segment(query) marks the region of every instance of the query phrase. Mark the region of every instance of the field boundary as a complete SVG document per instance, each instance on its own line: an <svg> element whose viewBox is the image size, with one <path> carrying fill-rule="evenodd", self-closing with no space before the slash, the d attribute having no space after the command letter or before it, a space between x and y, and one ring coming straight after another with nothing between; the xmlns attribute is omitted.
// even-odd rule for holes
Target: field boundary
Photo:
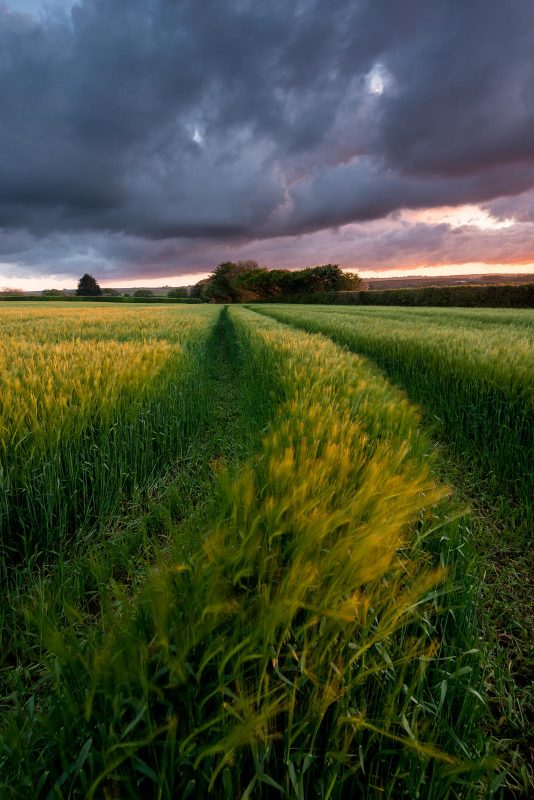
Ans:
<svg viewBox="0 0 534 800"><path fill-rule="evenodd" d="M301 294L273 297L268 300L264 299L256 303L319 304L328 305L442 307L534 308L534 283L519 285L512 284L479 286L472 285L444 287L429 287L330 292L318 292L311 294Z"/></svg>

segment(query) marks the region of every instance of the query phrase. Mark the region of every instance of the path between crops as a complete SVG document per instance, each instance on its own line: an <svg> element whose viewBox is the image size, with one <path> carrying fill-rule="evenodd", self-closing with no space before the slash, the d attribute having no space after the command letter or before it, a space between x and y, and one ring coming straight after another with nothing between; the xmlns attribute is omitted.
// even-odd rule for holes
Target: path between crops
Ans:
<svg viewBox="0 0 534 800"><path fill-rule="evenodd" d="M157 494L152 500L150 514L158 503L168 504L168 496L176 510L173 515L174 528L169 535L175 539L182 539L185 551L191 553L198 545L198 531L202 527L201 520L215 489L217 477L223 470L236 468L259 448L261 440L261 431L265 426L270 410L270 405L267 401L263 407L250 408L246 400L247 395L246 386L249 377L246 362L228 310L223 307L207 345L205 369L207 370L209 406L204 425L192 439L186 454L162 480L163 492Z"/></svg>

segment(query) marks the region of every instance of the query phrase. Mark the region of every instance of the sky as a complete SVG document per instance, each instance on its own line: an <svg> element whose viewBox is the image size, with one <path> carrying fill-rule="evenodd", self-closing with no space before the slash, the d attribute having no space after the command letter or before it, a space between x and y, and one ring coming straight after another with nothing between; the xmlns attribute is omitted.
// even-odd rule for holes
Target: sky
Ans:
<svg viewBox="0 0 534 800"><path fill-rule="evenodd" d="M104 286L177 285L196 282L222 261L253 258L265 266L295 268L333 262L366 276L534 272L534 1L525 0L268 0L39 0L0 0L0 286L25 288L72 287L83 272L91 272Z"/></svg>

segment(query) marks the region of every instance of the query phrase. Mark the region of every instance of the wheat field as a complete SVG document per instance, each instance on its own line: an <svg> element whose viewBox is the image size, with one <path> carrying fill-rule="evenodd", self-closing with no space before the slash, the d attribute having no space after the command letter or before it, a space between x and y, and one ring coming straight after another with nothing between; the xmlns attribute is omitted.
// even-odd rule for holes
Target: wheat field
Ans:
<svg viewBox="0 0 534 800"><path fill-rule="evenodd" d="M42 309L21 304L0 308L0 569L2 577L1 647L0 796L20 798L402 798L526 797L532 784L520 728L529 702L519 677L507 675L487 632L498 625L502 607L488 605L482 566L490 534L525 543L531 520L534 314L518 311L253 306L121 307L51 303ZM493 722L496 705L510 725L505 746ZM473 485L485 500L478 509Z"/></svg>

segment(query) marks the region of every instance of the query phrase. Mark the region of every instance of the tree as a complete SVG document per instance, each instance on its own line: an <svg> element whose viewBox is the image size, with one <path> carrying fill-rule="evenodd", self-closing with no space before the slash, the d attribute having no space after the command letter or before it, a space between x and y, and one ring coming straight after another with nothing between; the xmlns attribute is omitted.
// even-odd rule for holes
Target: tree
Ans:
<svg viewBox="0 0 534 800"><path fill-rule="evenodd" d="M119 297L120 293L114 289L112 288L103 288L102 290L102 294L106 296L115 297Z"/></svg>
<svg viewBox="0 0 534 800"><path fill-rule="evenodd" d="M205 300L204 291L208 283L208 278L201 280L191 287L190 294L190 298L199 298Z"/></svg>
<svg viewBox="0 0 534 800"><path fill-rule="evenodd" d="M213 302L249 302L259 300L267 300L281 297L312 294L322 292L337 292L360 288L361 280L356 274L345 272L336 264L328 264L296 270L282 269L271 270L259 266L257 262L251 261L227 262L219 264L205 281L200 282L191 290L191 297L200 295L203 299Z"/></svg>
<svg viewBox="0 0 534 800"><path fill-rule="evenodd" d="M137 290L136 290L133 295L135 297L154 297L154 295L152 291L148 289L144 289L142 288Z"/></svg>
<svg viewBox="0 0 534 800"><path fill-rule="evenodd" d="M102 295L102 291L99 285L93 276L87 273L82 276L78 283L78 286L76 291L76 295L81 296L98 296Z"/></svg>
<svg viewBox="0 0 534 800"><path fill-rule="evenodd" d="M22 289L17 289L13 287L7 286L3 286L0 290L0 294L7 295L13 297L23 297L27 293Z"/></svg>
<svg viewBox="0 0 534 800"><path fill-rule="evenodd" d="M46 297L60 297L64 295L64 293L62 290L54 288L50 288L52 289L44 289L41 294Z"/></svg>
<svg viewBox="0 0 534 800"><path fill-rule="evenodd" d="M343 278L342 285L339 290L351 291L360 290L365 287L361 278L357 273L349 272L343 272Z"/></svg>
<svg viewBox="0 0 534 800"><path fill-rule="evenodd" d="M223 262L216 267L209 277L202 291L203 298L216 302L237 302L250 298L243 297L243 277L253 272L260 270L258 263L252 260L235 262Z"/></svg>
<svg viewBox="0 0 534 800"><path fill-rule="evenodd" d="M17 288L3 287L0 291L0 295L13 296L25 296L25 291L21 289Z"/></svg>
<svg viewBox="0 0 534 800"><path fill-rule="evenodd" d="M167 294L167 298L181 299L189 297L189 291L187 287L183 286L182 287L178 287L170 289Z"/></svg>
<svg viewBox="0 0 534 800"><path fill-rule="evenodd" d="M204 293L207 298L216 302L232 302L234 299L232 285L232 279L235 273L236 265L232 262L223 262L217 266L211 274L205 288Z"/></svg>
<svg viewBox="0 0 534 800"><path fill-rule="evenodd" d="M265 268L256 268L242 274L238 278L239 285L251 293L255 293L258 299L264 298L268 299L280 294L280 288L277 277L279 272L271 271Z"/></svg>

